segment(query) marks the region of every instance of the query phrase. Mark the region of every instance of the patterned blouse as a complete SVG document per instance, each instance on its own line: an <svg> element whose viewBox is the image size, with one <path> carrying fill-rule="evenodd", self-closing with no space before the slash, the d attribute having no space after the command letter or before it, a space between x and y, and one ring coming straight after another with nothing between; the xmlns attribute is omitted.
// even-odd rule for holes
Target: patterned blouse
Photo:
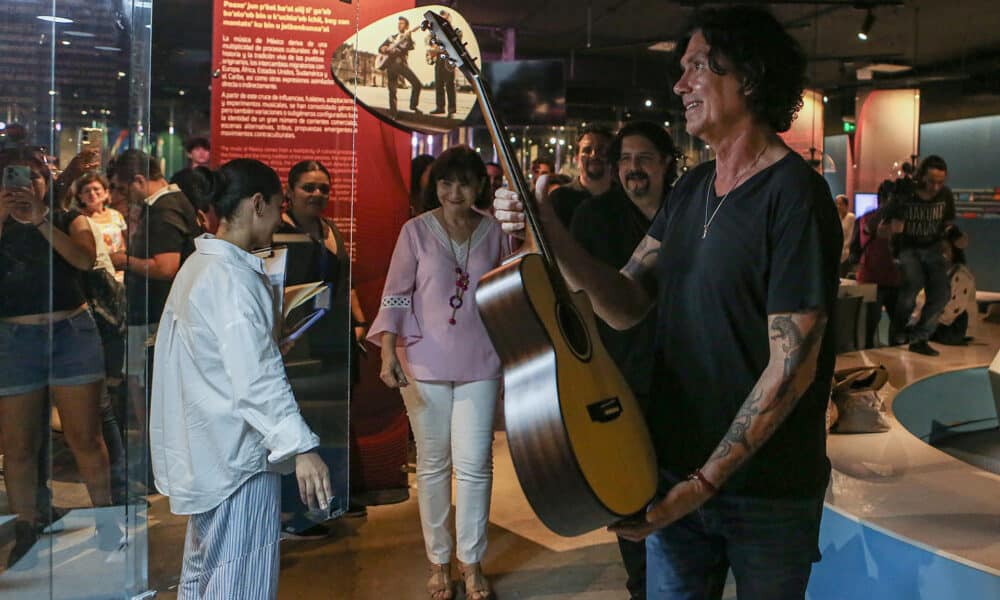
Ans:
<svg viewBox="0 0 1000 600"><path fill-rule="evenodd" d="M403 348L400 359L407 373L416 380L463 382L499 378L500 362L479 315L475 300L475 291L480 277L500 264L501 259L510 253L510 242L495 219L485 215L468 241L461 244L451 240L433 212L429 211L409 220L402 228L390 263L379 312L371 327L367 339L380 347L383 332L397 333L397 347ZM468 289L464 291L460 307L454 311L458 274L455 268L461 268L469 273Z"/></svg>

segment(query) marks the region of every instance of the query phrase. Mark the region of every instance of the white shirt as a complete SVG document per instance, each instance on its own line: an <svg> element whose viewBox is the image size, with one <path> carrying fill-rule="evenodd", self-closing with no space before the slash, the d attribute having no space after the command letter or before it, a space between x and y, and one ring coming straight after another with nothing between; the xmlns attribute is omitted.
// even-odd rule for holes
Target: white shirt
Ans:
<svg viewBox="0 0 1000 600"><path fill-rule="evenodd" d="M848 212L841 220L843 235L843 245L841 258L841 262L846 261L849 255L850 249L850 245L853 239L854 227L856 217L854 213Z"/></svg>
<svg viewBox="0 0 1000 600"><path fill-rule="evenodd" d="M251 476L263 471L290 472L292 457L316 447L319 441L299 413L273 333L277 318L273 292L264 271L263 260L235 246L206 234L195 240L196 250L185 262L173 282L159 326L155 347L150 418L151 455L156 488L170 499L171 511L176 514L199 514L215 508Z"/></svg>

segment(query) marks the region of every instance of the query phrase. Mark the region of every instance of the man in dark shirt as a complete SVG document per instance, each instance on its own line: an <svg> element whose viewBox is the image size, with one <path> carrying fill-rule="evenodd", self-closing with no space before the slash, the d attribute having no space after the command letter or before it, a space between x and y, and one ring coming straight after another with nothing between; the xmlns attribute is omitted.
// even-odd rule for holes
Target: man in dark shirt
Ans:
<svg viewBox="0 0 1000 600"><path fill-rule="evenodd" d="M176 185L170 184L164 178L157 160L138 150L129 150L117 157L109 167L112 196L129 203L131 214L139 213L138 221L130 224L130 240L127 251L110 255L115 268L126 272L128 334L127 343L128 357L126 367L133 406L144 409L144 390L147 379L147 359L145 350L155 332L173 280L182 263L194 251L194 238L201 233L195 208ZM145 411L138 414L144 427Z"/></svg>
<svg viewBox="0 0 1000 600"><path fill-rule="evenodd" d="M400 16L397 25L397 32L386 39L379 48L379 53L386 57L385 66L389 98L389 107L390 115L394 118L398 115L397 104L397 95L398 79L402 77L407 80L411 89L409 107L412 112L419 113L418 103L422 85L408 64L408 55L415 47L409 27L409 21L404 17Z"/></svg>
<svg viewBox="0 0 1000 600"><path fill-rule="evenodd" d="M575 210L585 199L607 192L612 186L612 171L607 158L608 147L612 139L611 131L598 127L582 128L577 139L577 150L575 160L579 175L575 181L552 192L550 200L564 226L569 227Z"/></svg>
<svg viewBox="0 0 1000 600"><path fill-rule="evenodd" d="M904 331L916 304L916 297L921 289L925 290L926 300L918 320L908 330L909 351L931 356L940 354L927 342L935 330L941 313L950 298L950 284L947 264L943 254L942 243L945 227L955 219L954 196L945 184L947 177L947 164L940 156L932 155L922 161L914 178L915 186L897 186L887 210L887 217L896 223L896 228L902 230L895 240L902 281L893 322L895 331Z"/></svg>
<svg viewBox="0 0 1000 600"><path fill-rule="evenodd" d="M625 189L615 184L602 194L584 199L573 213L571 232L576 242L594 258L615 269L624 268L636 246L640 243L666 200L675 175L676 151L671 137L664 129L651 122L629 123L621 129L608 150L610 162L617 170L618 180L627 182ZM600 319L597 323L598 331L605 347L621 371L643 409L648 406L652 374L655 366L653 347L656 317L651 310L638 324L624 331L615 330ZM628 576L626 586L632 599L645 599L646 572L645 544L619 537L619 546Z"/></svg>
<svg viewBox="0 0 1000 600"><path fill-rule="evenodd" d="M447 53L440 45L435 43L433 35L428 35L427 52L428 59L434 65L435 79L435 94L436 108L429 113L435 115L445 114L447 105L447 117L450 118L457 112L456 101L455 66L448 61ZM442 10L438 13L446 22L451 23L451 15L447 10ZM455 30L459 40L461 40L461 30Z"/></svg>
<svg viewBox="0 0 1000 600"><path fill-rule="evenodd" d="M594 260L571 239L548 204L541 204L540 217L569 284L586 290L599 317L618 330L635 326L654 306L657 311L656 372L647 416L660 469L659 493L644 514L613 525L610 530L627 539L646 540L648 597L720 598L729 568L734 572L739 598L803 599L813 562L819 560L819 526L831 467L825 451L825 418L835 357L829 322L836 300L843 233L826 181L777 135L788 130L801 104L807 60L801 47L768 11L751 5L699 10L679 46L681 75L673 87L684 107L687 132L711 145L717 158L693 169L674 185L669 201L620 273ZM507 231L518 231L524 220L515 192L499 190L495 213ZM655 276L656 292L650 295L646 281Z"/></svg>

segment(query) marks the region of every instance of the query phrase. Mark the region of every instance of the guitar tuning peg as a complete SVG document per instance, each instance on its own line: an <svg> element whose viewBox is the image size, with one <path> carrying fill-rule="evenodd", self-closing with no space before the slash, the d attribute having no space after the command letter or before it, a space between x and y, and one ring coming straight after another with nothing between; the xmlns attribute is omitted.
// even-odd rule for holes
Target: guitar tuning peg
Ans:
<svg viewBox="0 0 1000 600"><path fill-rule="evenodd" d="M453 67L457 67L457 62L455 59L451 58L450 58L446 61Z"/></svg>

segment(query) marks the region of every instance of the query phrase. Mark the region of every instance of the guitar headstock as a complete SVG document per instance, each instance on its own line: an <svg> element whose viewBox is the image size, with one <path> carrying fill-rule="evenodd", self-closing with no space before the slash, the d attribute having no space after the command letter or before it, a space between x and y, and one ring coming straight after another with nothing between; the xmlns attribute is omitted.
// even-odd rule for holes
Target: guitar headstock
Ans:
<svg viewBox="0 0 1000 600"><path fill-rule="evenodd" d="M452 26L448 19L432 11L427 11L424 15L425 19L424 24L431 32L433 43L440 47L444 54L439 60L446 60L459 69L470 78L478 73L479 69L475 63L476 59L471 56L466 47L466 43L462 42L460 32Z"/></svg>

